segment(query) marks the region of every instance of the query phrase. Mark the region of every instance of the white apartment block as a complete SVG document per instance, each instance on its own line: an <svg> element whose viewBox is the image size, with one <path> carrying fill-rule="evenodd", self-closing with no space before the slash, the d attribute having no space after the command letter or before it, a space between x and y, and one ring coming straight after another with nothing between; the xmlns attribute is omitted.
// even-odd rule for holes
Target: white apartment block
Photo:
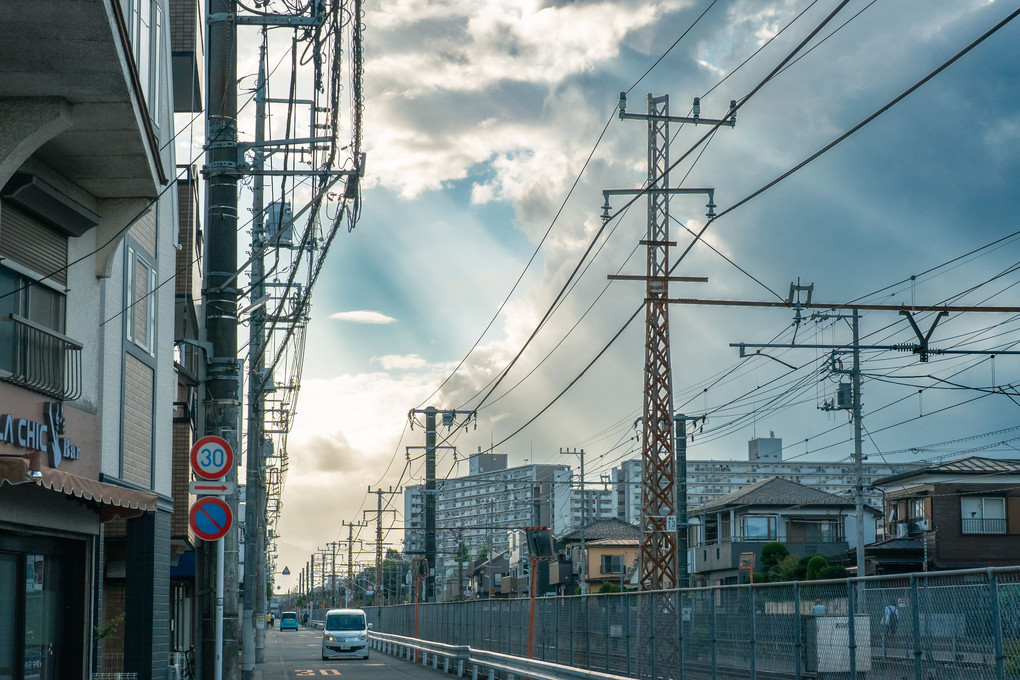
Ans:
<svg viewBox="0 0 1020 680"><path fill-rule="evenodd" d="M480 465L473 463L470 467L473 473L463 477L436 480L436 517L437 589L441 588L440 583L456 574L456 557L462 544L472 560L484 548L493 556L509 548L508 532L528 526L552 526L555 481L558 475L566 474L569 478L570 468L565 465L528 465L506 469L505 457L490 457ZM424 484L404 488L405 553L416 557L424 555L425 504Z"/></svg>
<svg viewBox="0 0 1020 680"><path fill-rule="evenodd" d="M583 491L580 487L580 479L575 477L572 470L565 470L556 473L554 480L553 511L553 521L551 527L554 536L562 536L600 519L618 517L616 488L592 488L589 483Z"/></svg>
<svg viewBox="0 0 1020 680"><path fill-rule="evenodd" d="M748 460L687 460L688 507L699 505L772 477L777 477L815 488L834 495L852 498L856 480L856 465L850 461L841 462L797 460L782 460L782 439L771 438L750 440ZM641 458L626 460L612 471L612 482L616 488L618 517L630 523L639 523L641 510ZM919 463L878 463L864 462L862 468L866 503L880 510L882 506L882 493L871 488L873 480L917 468Z"/></svg>

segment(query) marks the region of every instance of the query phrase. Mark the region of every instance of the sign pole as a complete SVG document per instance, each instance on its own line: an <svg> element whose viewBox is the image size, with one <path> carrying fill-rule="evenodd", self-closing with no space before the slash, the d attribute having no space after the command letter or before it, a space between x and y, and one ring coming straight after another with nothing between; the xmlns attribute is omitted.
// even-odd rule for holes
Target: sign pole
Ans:
<svg viewBox="0 0 1020 680"><path fill-rule="evenodd" d="M225 552L224 539L217 539L216 578L215 643L215 651L214 680L222 680L223 670L223 639L224 617L224 556Z"/></svg>

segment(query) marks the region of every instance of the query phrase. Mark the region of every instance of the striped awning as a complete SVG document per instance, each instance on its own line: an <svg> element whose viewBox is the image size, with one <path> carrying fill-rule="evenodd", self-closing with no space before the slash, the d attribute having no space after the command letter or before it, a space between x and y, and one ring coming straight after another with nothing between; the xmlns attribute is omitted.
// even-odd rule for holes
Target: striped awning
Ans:
<svg viewBox="0 0 1020 680"><path fill-rule="evenodd" d="M124 518L134 517L146 512L154 512L157 507L157 494L127 488L79 476L56 469L44 467L40 470L42 477L37 480L32 478L29 473L30 465L28 457L19 456L0 456L0 488L5 482L12 485L35 484L41 487L94 503L99 510L101 522L106 522L117 517Z"/></svg>

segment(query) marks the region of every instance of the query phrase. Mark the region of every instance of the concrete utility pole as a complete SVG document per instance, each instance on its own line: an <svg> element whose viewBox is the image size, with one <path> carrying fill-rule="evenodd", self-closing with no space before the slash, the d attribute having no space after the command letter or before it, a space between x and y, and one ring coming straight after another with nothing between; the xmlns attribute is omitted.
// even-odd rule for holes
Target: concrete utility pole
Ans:
<svg viewBox="0 0 1020 680"><path fill-rule="evenodd" d="M347 582L345 590L345 607L350 607L351 594L354 582L353 543L354 545L353 532L353 528L364 526L360 523L354 523L342 521L342 526L346 526L349 530L349 534L347 543L348 549L347 578Z"/></svg>
<svg viewBox="0 0 1020 680"><path fill-rule="evenodd" d="M207 164L203 169L206 180L206 269L204 273L205 327L208 344L204 407L206 434L222 437L235 452L239 450L239 427L240 385L237 358L238 292L233 283L237 266L237 106L236 27L232 19L237 12L236 0L208 0L208 78L206 116ZM238 532L235 528L218 542L202 544L198 554L203 592L210 592L217 550L222 548L224 590L220 603L206 597L202 609L202 674L207 678L235 680L239 677L238 562ZM225 499L235 519L238 511L238 495L236 490ZM237 485L237 465L223 479ZM222 624L218 622L217 610L222 612Z"/></svg>
<svg viewBox="0 0 1020 680"><path fill-rule="evenodd" d="M579 450L568 450L560 449L560 454L575 455L579 456L580 460L580 485L581 507L581 542L580 546L581 554L580 585L581 595L587 594L587 582L588 562L585 543L585 535L587 523L587 499L585 487L585 472L584 459L585 453L583 449Z"/></svg>
<svg viewBox="0 0 1020 680"><path fill-rule="evenodd" d="M435 602L436 550L435 506L436 494L435 470L437 442L436 431L436 415L442 413L444 425L449 428L454 426L456 417L463 414L468 420L474 415L474 411L445 410L441 411L431 406L424 409L412 409L408 416L413 428L414 414L425 414L426 454L425 506L425 557L427 561L426 588L426 602Z"/></svg>
<svg viewBox="0 0 1020 680"><path fill-rule="evenodd" d="M381 489L372 490L370 485L367 492L377 494L377 508L375 511L369 510L363 512L364 515L372 512L376 512L376 594L375 603L380 605L385 604L384 588L383 557L383 541L382 518L384 512L391 512L395 513L397 511L391 509L383 510L382 494L394 495L401 492L395 491L390 486L388 492Z"/></svg>
<svg viewBox="0 0 1020 680"><path fill-rule="evenodd" d="M265 513L263 467L264 463L264 437L263 382L261 376L264 369L264 334L265 314L263 306L258 306L251 311L249 331L249 356L247 416L246 496L245 547L246 583L243 594L242 633L242 679L247 680L253 678L255 664L264 661L265 612L265 569L262 563L265 557ZM265 138L266 101L265 48L265 44L260 46L258 79L256 84L255 153L253 168L259 172L264 168L264 157L261 145ZM252 253L260 253L264 236L264 177L257 173L253 178L253 200ZM264 259L260 256L254 258L251 267L251 300L261 300L264 294Z"/></svg>
<svg viewBox="0 0 1020 680"><path fill-rule="evenodd" d="M660 590L677 585L676 563L677 559L676 531L667 531L667 523L676 520L675 459L668 305L668 288L671 281L708 281L702 277L670 277L669 247L676 244L669 240L669 199L672 194L706 194L708 198L708 217L714 216L714 189L685 189L669 187L669 125L670 121L734 126L736 103L731 101L729 118L720 120L700 118L700 101L695 98L693 117L669 116L669 95L654 97L648 94L648 114L626 113L626 93L620 93L619 118L646 121L648 129L648 160L647 183L644 189L604 190L603 220L611 219L609 197L615 195L645 195L647 200L647 238L641 243L647 247L646 273L644 277L626 276L610 276L614 279L645 281L645 344L642 455L642 537L639 558L639 582L641 590Z"/></svg>
<svg viewBox="0 0 1020 680"><path fill-rule="evenodd" d="M675 437L676 441L677 491L677 512L678 516L677 529L677 585L680 589L689 587L688 557L688 511L687 488L687 416L678 412L674 418L676 431Z"/></svg>

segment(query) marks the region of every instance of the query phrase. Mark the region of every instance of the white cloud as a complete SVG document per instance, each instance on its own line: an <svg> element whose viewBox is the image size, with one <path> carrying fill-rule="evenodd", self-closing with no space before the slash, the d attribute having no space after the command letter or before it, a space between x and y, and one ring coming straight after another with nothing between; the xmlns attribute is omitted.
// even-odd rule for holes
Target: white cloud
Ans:
<svg viewBox="0 0 1020 680"><path fill-rule="evenodd" d="M424 358L417 354L410 355L386 355L378 357L374 357L373 361L380 364L384 370L399 370L420 369L426 367L428 364Z"/></svg>
<svg viewBox="0 0 1020 680"><path fill-rule="evenodd" d="M328 318L354 323L365 324L390 324L395 323L397 319L378 312L366 310L356 310L358 311L338 312L330 315Z"/></svg>

